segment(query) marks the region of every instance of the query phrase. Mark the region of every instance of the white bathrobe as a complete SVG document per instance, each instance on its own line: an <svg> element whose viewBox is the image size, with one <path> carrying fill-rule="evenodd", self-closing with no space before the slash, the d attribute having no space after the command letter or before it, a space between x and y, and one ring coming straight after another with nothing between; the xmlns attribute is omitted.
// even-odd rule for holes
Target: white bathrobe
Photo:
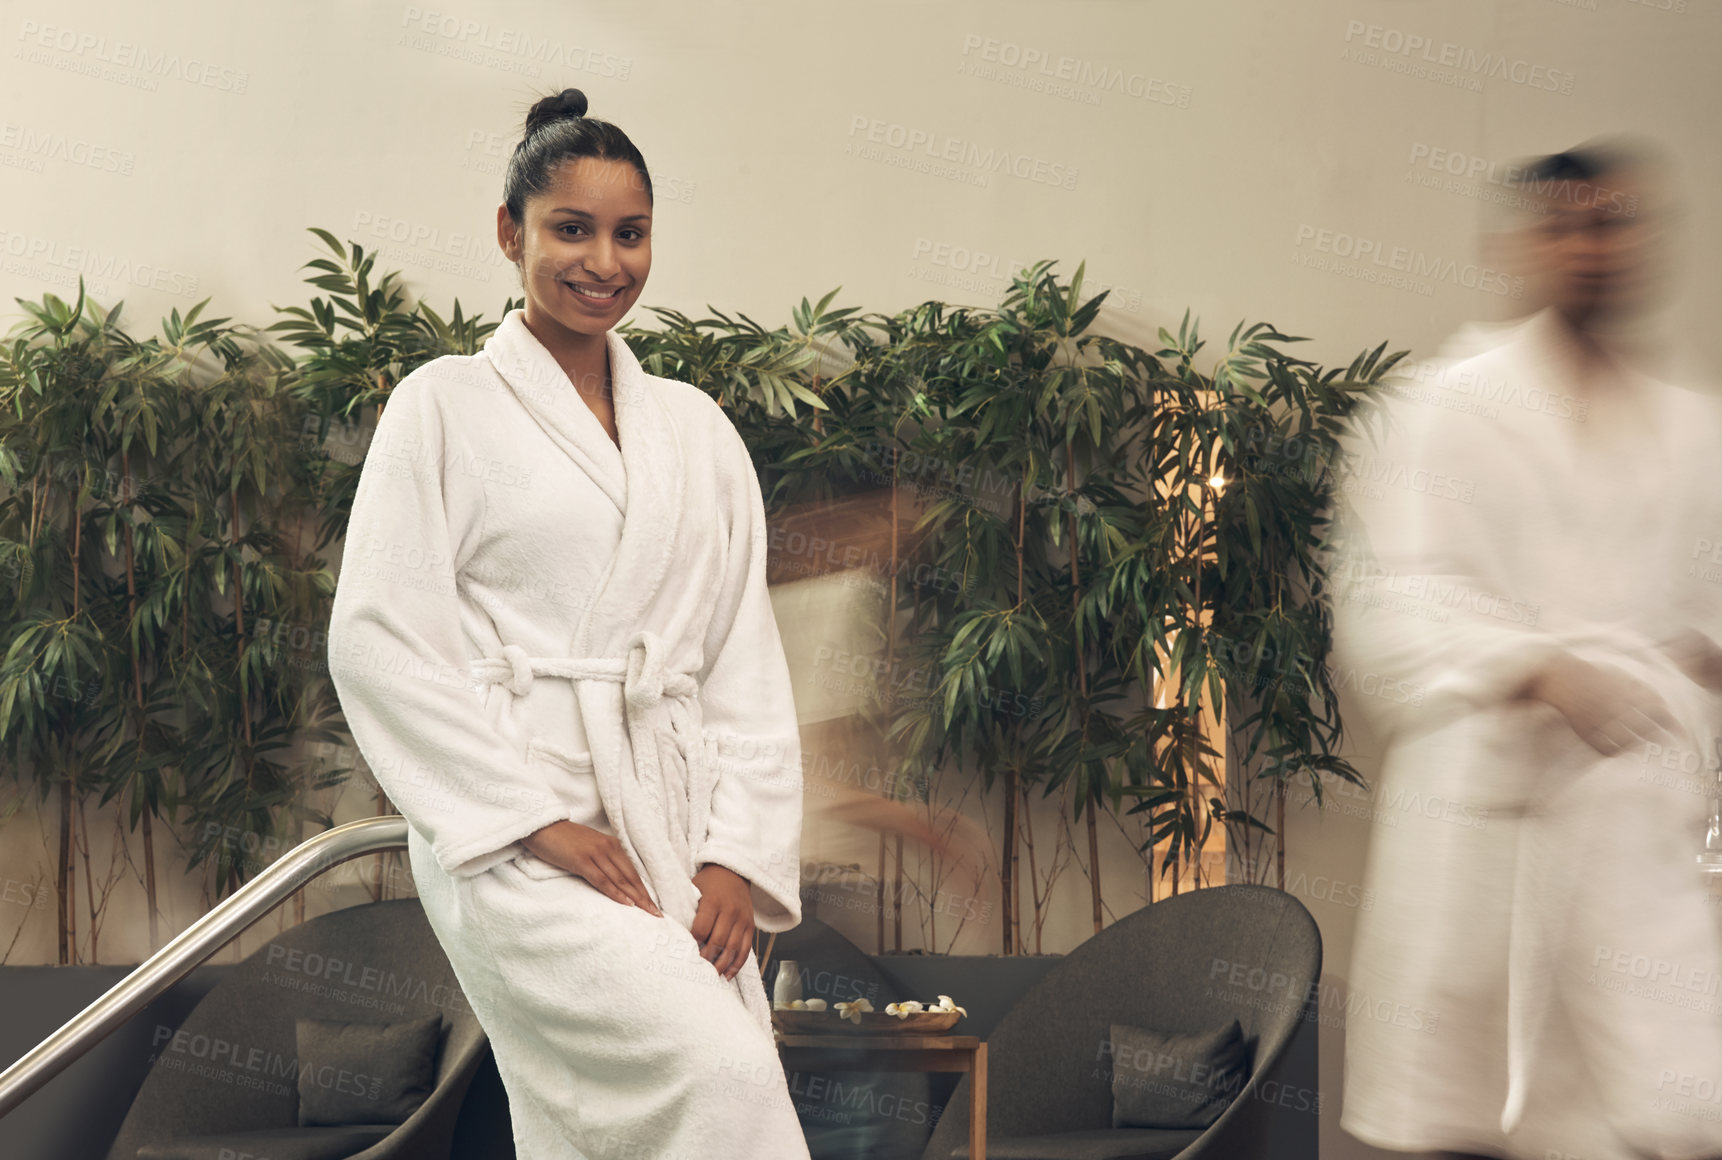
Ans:
<svg viewBox="0 0 1722 1160"><path fill-rule="evenodd" d="M1544 313L1469 345L1468 356L1413 367L1387 408L1395 427L1383 444L1354 439L1335 612L1335 663L1350 687L1396 690L1352 704L1384 745L1367 876L1375 903L1360 915L1349 986L1343 1128L1378 1147L1488 1151L1527 1157L1711 1156L1722 1151L1722 934L1695 857L1702 848L1722 704L1677 669L1656 645L1686 626L1722 637L1722 570L1710 558L1722 535L1715 476L1722 439L1713 400L1635 375L1627 381L1641 425L1592 415L1560 381L1552 355L1553 317ZM1679 721L1673 740L1602 759L1549 706L1503 699L1558 648L1619 669L1655 687Z"/></svg>
<svg viewBox="0 0 1722 1160"><path fill-rule="evenodd" d="M782 932L800 922L801 753L787 665L765 582L766 530L760 490L748 450L721 407L694 386L647 375L619 335L607 335L619 449L516 308L474 357L441 357L406 376L388 397L355 496L330 627L330 668L350 729L377 780L409 823L409 858L425 911L496 1050L522 1160L573 1157L805 1157L807 1152L776 1053L756 956L725 982L689 932L700 896L691 875L713 862L747 878L758 929ZM618 836L664 916L612 901L587 882L528 853L520 839L562 818Z"/></svg>

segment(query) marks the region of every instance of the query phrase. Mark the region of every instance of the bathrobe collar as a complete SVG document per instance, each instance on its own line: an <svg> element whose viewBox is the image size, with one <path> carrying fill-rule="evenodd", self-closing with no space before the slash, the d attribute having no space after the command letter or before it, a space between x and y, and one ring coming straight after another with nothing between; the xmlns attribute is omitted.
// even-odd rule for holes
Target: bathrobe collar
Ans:
<svg viewBox="0 0 1722 1160"><path fill-rule="evenodd" d="M554 357L525 325L523 308L511 310L485 343L484 353L518 399L554 443L585 471L624 517L621 541L569 646L571 656L617 655L624 651L640 616L660 589L678 538L685 482L685 462L679 433L660 384L643 370L629 346L613 329L605 333L619 450ZM580 519L580 512L569 511L568 519Z"/></svg>

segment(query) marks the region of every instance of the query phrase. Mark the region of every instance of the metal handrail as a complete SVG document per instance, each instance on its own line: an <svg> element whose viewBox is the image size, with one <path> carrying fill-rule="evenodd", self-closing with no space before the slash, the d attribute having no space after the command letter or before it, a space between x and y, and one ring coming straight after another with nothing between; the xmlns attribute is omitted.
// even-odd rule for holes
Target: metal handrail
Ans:
<svg viewBox="0 0 1722 1160"><path fill-rule="evenodd" d="M240 889L186 929L109 990L0 1074L0 1116L6 1115L103 1038L112 1033L154 999L312 879L337 865L362 855L407 846L407 821L397 815L366 819L334 827L294 847Z"/></svg>

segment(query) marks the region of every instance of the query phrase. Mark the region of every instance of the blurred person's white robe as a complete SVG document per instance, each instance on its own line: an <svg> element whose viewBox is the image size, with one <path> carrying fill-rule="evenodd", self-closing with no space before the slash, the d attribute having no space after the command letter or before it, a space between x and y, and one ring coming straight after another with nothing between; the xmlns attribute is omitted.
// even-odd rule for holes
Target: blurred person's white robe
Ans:
<svg viewBox="0 0 1722 1160"><path fill-rule="evenodd" d="M1336 561L1335 672L1348 687L1394 691L1352 700L1383 747L1367 873L1374 904L1360 914L1349 987L1342 1128L1377 1147L1482 1151L1539 1158L1562 1150L1591 1160L1642 1153L1687 1157L1722 1155L1722 926L1699 868L1722 702L1679 671L1656 646L1686 626L1722 638L1722 571L1709 556L1722 537L1715 477L1722 437L1713 399L1631 375L1634 422L1593 416L1563 383L1550 344L1554 320L1547 312L1465 344L1462 356L1410 369L1389 405L1385 440L1352 439L1343 551ZM1550 706L1504 699L1559 648L1637 676L1663 695L1679 723L1673 740L1600 758Z"/></svg>
<svg viewBox="0 0 1722 1160"><path fill-rule="evenodd" d="M648 375L614 331L608 345L619 448L515 309L474 357L441 357L406 376L387 398L355 496L330 627L330 670L354 738L379 784L409 824L409 860L426 913L496 1051L522 1160L626 1156L711 1159L808 1156L771 1033L769 1005L752 950L734 980L723 980L689 933L700 895L691 877L706 862L728 866L748 880L758 930L786 931L800 922L801 751L787 664L766 585L766 532L760 489L748 451L721 407L696 387ZM618 837L664 915L657 918L528 853L520 839L565 817Z"/></svg>

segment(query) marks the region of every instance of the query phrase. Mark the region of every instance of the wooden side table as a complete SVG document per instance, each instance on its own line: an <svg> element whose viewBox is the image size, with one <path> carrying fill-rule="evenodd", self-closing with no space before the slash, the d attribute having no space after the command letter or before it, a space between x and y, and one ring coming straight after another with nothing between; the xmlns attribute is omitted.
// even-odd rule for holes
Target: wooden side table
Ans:
<svg viewBox="0 0 1722 1160"><path fill-rule="evenodd" d="M813 1034L773 1032L784 1068L793 1071L849 1071L968 1072L972 1075L969 1128L969 1149L971 1160L986 1160L986 1043L976 1036L924 1035L861 1032Z"/></svg>

